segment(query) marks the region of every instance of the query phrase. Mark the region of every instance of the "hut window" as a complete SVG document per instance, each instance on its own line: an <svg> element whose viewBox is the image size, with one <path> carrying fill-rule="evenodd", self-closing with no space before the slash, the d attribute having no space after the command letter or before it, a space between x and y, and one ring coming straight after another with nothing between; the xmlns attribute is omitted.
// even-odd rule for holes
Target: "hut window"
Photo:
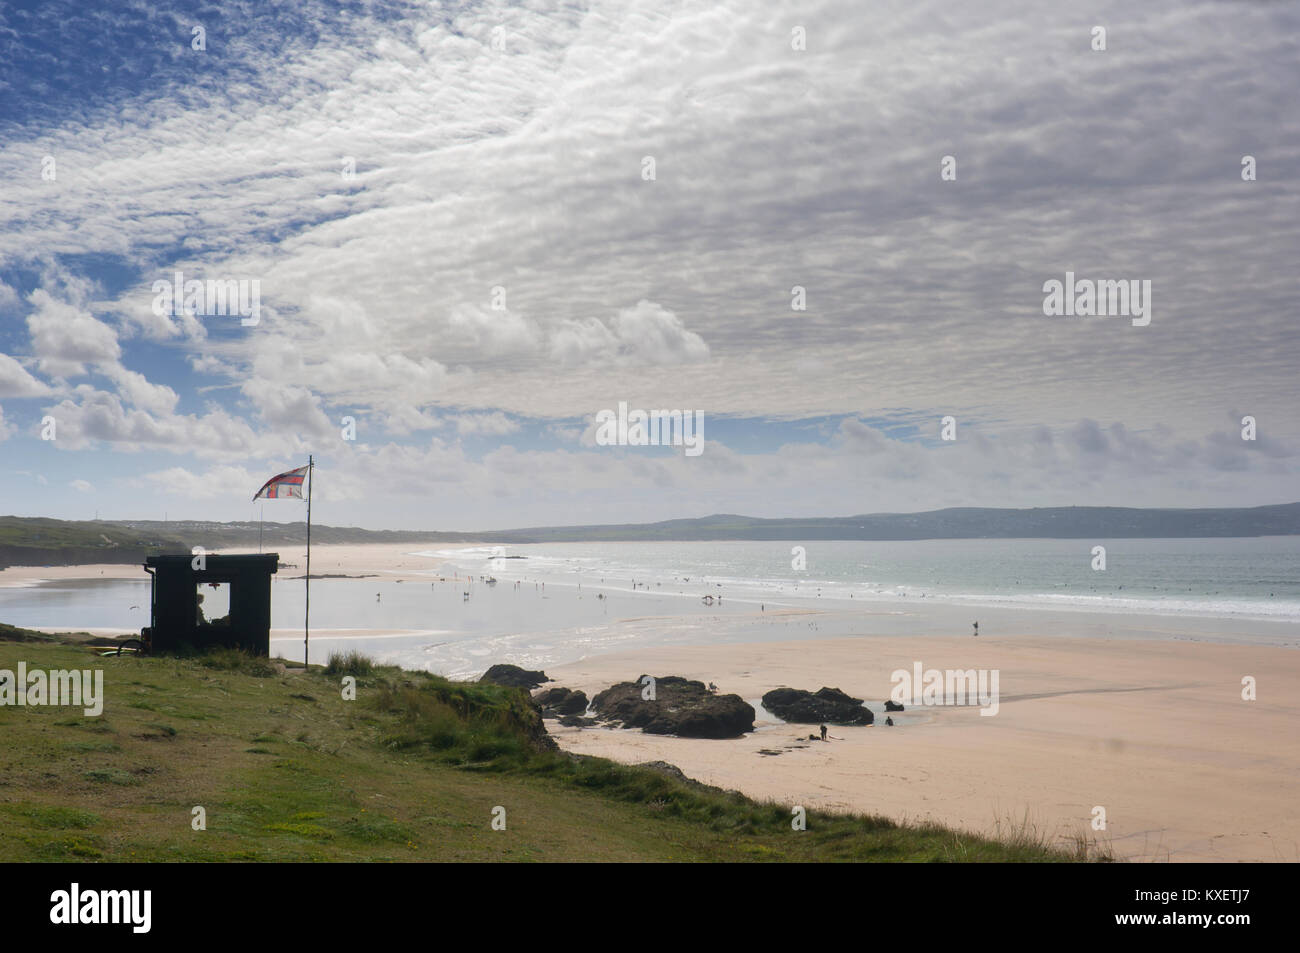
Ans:
<svg viewBox="0 0 1300 953"><path fill-rule="evenodd" d="M196 586L196 625L219 625L225 626L230 624L230 584L222 582L202 582Z"/></svg>

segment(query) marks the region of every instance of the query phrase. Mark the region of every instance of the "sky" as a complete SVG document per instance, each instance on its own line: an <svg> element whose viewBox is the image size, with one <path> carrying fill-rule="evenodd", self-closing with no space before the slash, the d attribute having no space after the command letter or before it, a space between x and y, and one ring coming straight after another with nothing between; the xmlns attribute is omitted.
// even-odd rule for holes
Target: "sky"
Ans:
<svg viewBox="0 0 1300 953"><path fill-rule="evenodd" d="M296 0L290 3L0 3L0 513L79 519L303 519L300 501L250 502L267 477L315 459L313 521L377 528L464 530L658 520L726 513L781 517L926 510L950 506L1248 506L1300 500L1300 4L1287 2L779 2L767 0L428 3ZM631 410L678 409L701 421L701 453L678 446L608 445L596 421L622 402ZM1067 277L1149 286L1147 316L1044 313L1047 285ZM244 291L244 306L171 296L175 274Z"/></svg>

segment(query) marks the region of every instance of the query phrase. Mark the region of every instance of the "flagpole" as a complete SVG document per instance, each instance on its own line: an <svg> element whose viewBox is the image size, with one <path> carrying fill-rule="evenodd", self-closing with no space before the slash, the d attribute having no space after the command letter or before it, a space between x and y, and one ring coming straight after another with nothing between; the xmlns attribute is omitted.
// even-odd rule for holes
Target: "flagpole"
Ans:
<svg viewBox="0 0 1300 953"><path fill-rule="evenodd" d="M304 647L304 671L308 671L309 645L310 561L311 500L312 490L312 475L314 464L314 457L309 454L307 508L307 550L306 561L305 600Z"/></svg>

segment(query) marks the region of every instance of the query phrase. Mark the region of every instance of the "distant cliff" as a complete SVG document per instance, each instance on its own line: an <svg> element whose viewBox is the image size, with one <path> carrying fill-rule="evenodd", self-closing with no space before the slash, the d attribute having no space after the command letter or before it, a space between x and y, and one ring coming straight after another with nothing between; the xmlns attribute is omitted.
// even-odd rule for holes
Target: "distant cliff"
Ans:
<svg viewBox="0 0 1300 953"><path fill-rule="evenodd" d="M954 508L911 514L872 514L843 517L769 519L727 514L642 524L544 527L471 533L436 531L374 531L354 527L312 526L314 543L400 543L409 545L460 543L508 544L597 541L813 540L905 540L989 538L1174 538L1300 535L1300 502L1247 508L1161 509L1112 507ZM184 553L199 545L211 550L255 548L260 538L264 549L305 543L305 523L208 522L198 521L67 521L0 516L0 568L12 565L57 565L143 562L145 556L161 552Z"/></svg>
<svg viewBox="0 0 1300 953"><path fill-rule="evenodd" d="M910 514L875 514L845 517L786 519L763 519L733 515L720 515L647 524L540 528L481 534L482 538L501 542L537 542L623 540L898 540L984 538L1167 538L1300 535L1300 502L1249 508L1215 509L1148 509L1113 507L1060 507L1027 509L955 508Z"/></svg>

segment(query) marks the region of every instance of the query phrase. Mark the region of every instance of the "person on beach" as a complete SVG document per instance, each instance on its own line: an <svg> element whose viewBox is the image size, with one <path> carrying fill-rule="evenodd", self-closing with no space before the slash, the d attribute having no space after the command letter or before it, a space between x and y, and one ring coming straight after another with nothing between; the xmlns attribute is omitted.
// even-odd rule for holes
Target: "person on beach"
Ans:
<svg viewBox="0 0 1300 953"><path fill-rule="evenodd" d="M820 724L820 731L821 739L823 742L827 741L827 734L828 730L826 724Z"/></svg>
<svg viewBox="0 0 1300 953"><path fill-rule="evenodd" d="M974 621L973 626L974 630L973 635L978 638L978 627L979 629L978 621Z"/></svg>

